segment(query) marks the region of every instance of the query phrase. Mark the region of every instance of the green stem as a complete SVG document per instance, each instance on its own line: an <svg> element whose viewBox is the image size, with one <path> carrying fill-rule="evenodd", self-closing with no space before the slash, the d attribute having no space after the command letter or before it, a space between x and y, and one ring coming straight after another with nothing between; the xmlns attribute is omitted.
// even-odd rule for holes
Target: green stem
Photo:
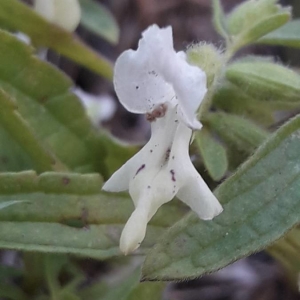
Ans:
<svg viewBox="0 0 300 300"><path fill-rule="evenodd" d="M55 260L55 256L51 255L46 255L45 258L45 276L48 287L50 294L52 300L60 300L59 293L60 295L60 290L61 288L57 278L58 273L56 269L55 262L52 260Z"/></svg>
<svg viewBox="0 0 300 300"><path fill-rule="evenodd" d="M43 254L26 252L24 254L23 252L24 270L24 280L22 284L24 290L27 294L31 295L35 295L38 288L42 285L43 281Z"/></svg>

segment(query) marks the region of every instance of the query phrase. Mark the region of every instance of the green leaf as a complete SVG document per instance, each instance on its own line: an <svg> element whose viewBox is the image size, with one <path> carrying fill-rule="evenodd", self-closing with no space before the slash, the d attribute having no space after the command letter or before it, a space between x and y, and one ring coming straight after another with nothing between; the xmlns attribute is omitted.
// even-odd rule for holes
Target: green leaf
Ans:
<svg viewBox="0 0 300 300"><path fill-rule="evenodd" d="M252 122L242 117L219 112L208 114L205 118L205 122L211 129L213 131L219 135L224 142L231 145L235 145L237 149L242 151L246 153L251 153L268 137L269 133Z"/></svg>
<svg viewBox="0 0 300 300"><path fill-rule="evenodd" d="M70 92L72 84L69 78L48 63L39 60L32 55L32 49L18 40L13 36L0 30L1 47L0 52L0 86L15 102L18 108L18 112L31 128L33 136L55 155L59 160L69 168L81 172L96 172L106 173L104 162L105 151L103 143L87 117L83 107L78 98ZM52 169L53 161L48 158L49 154L43 153L43 147L34 142L34 138L16 129L9 119L5 122L11 127L18 139L27 152L31 154L39 164L38 170ZM31 143L27 144L30 137Z"/></svg>
<svg viewBox="0 0 300 300"><path fill-rule="evenodd" d="M214 107L222 110L227 113L236 115L243 116L265 126L269 126L275 122L274 118L272 114L273 108L268 104L270 103L260 101L249 96L241 90L229 83L226 83L214 93L213 99L213 103Z"/></svg>
<svg viewBox="0 0 300 300"><path fill-rule="evenodd" d="M103 134L102 136L101 134L101 140L103 144L107 150L107 153L105 157L105 163L107 168L108 174L107 178L108 178L138 151L137 147L133 146L131 146L125 143L121 143L121 141L119 141L112 137L107 134Z"/></svg>
<svg viewBox="0 0 300 300"><path fill-rule="evenodd" d="M70 253L102 259L121 254L118 247L120 235L124 225L133 210L132 200L125 196L109 194L100 191L101 185L101 178L97 174L83 175L71 173L44 173L38 177L34 172L23 172L19 173L0 173L0 203L16 199L21 199L29 202L8 207L4 210L0 210L0 248L55 253ZM181 217L185 213L181 206L175 201L162 207L149 225L146 239L138 253L142 253L153 245L159 235L168 227Z"/></svg>
<svg viewBox="0 0 300 300"><path fill-rule="evenodd" d="M65 167L51 154L44 148L36 138L28 124L24 121L18 112L15 104L11 98L0 88L0 104L1 108L0 113L0 124L4 129L21 147L23 151L30 156L30 160L34 163L32 164L38 172L41 172L53 169L65 169Z"/></svg>
<svg viewBox="0 0 300 300"><path fill-rule="evenodd" d="M248 120L242 116L233 115L220 112L212 113L205 116L204 122L210 129L213 133L217 134L224 144L225 143L228 162L228 170L234 171L240 164L246 160L248 156L252 154L257 147L268 137L268 132L249 120Z"/></svg>
<svg viewBox="0 0 300 300"><path fill-rule="evenodd" d="M28 6L17 0L0 0L0 23L6 28L16 31L20 31L30 36L34 44L40 47L45 47L50 48L93 71L111 80L113 72L111 63L99 54L89 48L75 35L73 35L67 31L49 22L37 14Z"/></svg>
<svg viewBox="0 0 300 300"><path fill-rule="evenodd" d="M94 33L114 44L118 43L119 35L119 29L117 24L112 14L107 10L105 6L98 2L91 0L80 0L80 3L82 11L81 20L81 24Z"/></svg>
<svg viewBox="0 0 300 300"><path fill-rule="evenodd" d="M259 43L271 45L276 45L292 47L300 48L300 19L296 19L288 23L276 30L264 36L256 42Z"/></svg>
<svg viewBox="0 0 300 300"><path fill-rule="evenodd" d="M228 167L228 163L225 148L217 141L209 130L205 127L203 127L200 132L196 133L195 138L196 143L203 159L204 164L208 171L211 177L216 181L220 181L226 172Z"/></svg>
<svg viewBox="0 0 300 300"><path fill-rule="evenodd" d="M290 69L281 65L269 62L258 61L246 62L241 62L237 62L228 66L225 75L228 80L238 88L248 95L262 101L283 102L300 102L300 75Z"/></svg>
<svg viewBox="0 0 300 300"><path fill-rule="evenodd" d="M228 34L226 26L226 21L222 5L221 6L220 0L214 0L212 1L213 15L213 23L216 30L222 37L227 38L228 36Z"/></svg>
<svg viewBox="0 0 300 300"><path fill-rule="evenodd" d="M224 210L219 216L210 221L202 221L193 213L189 214L177 223L160 238L158 243L148 252L143 269L143 277L147 280L179 280L198 277L204 274L215 271L239 259L265 248L281 237L294 226L300 222L300 216L299 212L300 206L300 158L299 154L300 140L300 117L298 116L281 128L263 145L255 153L236 173L219 187L215 194L223 206Z"/></svg>
<svg viewBox="0 0 300 300"><path fill-rule="evenodd" d="M253 27L243 34L238 38L238 42L236 42L239 47L241 47L256 41L261 37L270 32L280 27L286 23L290 20L290 12L283 12L285 13L280 13L276 14L269 18L267 18L256 24Z"/></svg>
<svg viewBox="0 0 300 300"><path fill-rule="evenodd" d="M30 157L22 148L20 144L18 144L16 140L0 125L0 172L16 172L16 171L32 169L34 165Z"/></svg>
<svg viewBox="0 0 300 300"><path fill-rule="evenodd" d="M233 36L233 43L235 50L253 42L270 32L280 27L290 20L291 13L289 7L282 7L277 4L278 0L261 0L257 1L246 1L237 6L229 15L227 19L228 32Z"/></svg>

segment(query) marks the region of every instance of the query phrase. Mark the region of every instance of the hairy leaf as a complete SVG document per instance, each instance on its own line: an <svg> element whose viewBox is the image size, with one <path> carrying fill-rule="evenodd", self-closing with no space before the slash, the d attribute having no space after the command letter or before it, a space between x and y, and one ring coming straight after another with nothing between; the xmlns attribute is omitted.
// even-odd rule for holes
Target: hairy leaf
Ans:
<svg viewBox="0 0 300 300"><path fill-rule="evenodd" d="M223 178L226 172L228 167L228 163L226 154L226 150L223 145L218 142L210 131L210 130L205 127L200 130L200 132L196 134L195 139L200 152L203 159L204 164L212 178L217 181Z"/></svg>
<svg viewBox="0 0 300 300"><path fill-rule="evenodd" d="M291 13L289 7L283 7L277 4L278 0L261 0L259 1L246 1L235 7L235 8L229 15L227 19L227 24L228 30L233 37L234 35L233 42L235 50L252 42L254 42L261 37L274 30L280 27L290 20Z"/></svg>
<svg viewBox="0 0 300 300"><path fill-rule="evenodd" d="M239 89L258 100L274 102L295 102L299 103L300 99L300 75L288 68L281 65L270 62L256 61L241 61L229 65L226 71L226 78Z"/></svg>
<svg viewBox="0 0 300 300"><path fill-rule="evenodd" d="M226 26L226 21L222 5L221 6L220 0L214 0L212 1L213 13L213 23L216 30L222 37L227 38L228 36L228 34Z"/></svg>
<svg viewBox="0 0 300 300"><path fill-rule="evenodd" d="M205 123L210 127L212 131L216 132L223 141L230 145L234 145L237 149L242 151L246 153L252 153L268 136L268 132L263 129L252 122L240 116L228 114L219 112L208 114L205 118Z"/></svg>
<svg viewBox="0 0 300 300"><path fill-rule="evenodd" d="M259 43L271 45L276 45L293 47L300 48L300 19L296 19L288 23L276 30L264 36L256 42Z"/></svg>
<svg viewBox="0 0 300 300"><path fill-rule="evenodd" d="M219 109L223 110L224 112L246 117L247 118L256 121L256 122L265 126L269 126L274 123L274 118L272 114L274 109L267 103L253 98L248 95L233 85L229 83L225 83L222 87L218 89L214 95L213 101L213 105Z"/></svg>

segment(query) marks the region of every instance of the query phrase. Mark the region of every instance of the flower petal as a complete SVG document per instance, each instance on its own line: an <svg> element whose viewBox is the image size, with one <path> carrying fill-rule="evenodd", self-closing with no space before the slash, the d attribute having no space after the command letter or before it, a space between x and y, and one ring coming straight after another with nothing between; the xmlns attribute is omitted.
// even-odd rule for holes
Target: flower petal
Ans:
<svg viewBox="0 0 300 300"><path fill-rule="evenodd" d="M201 219L206 220L210 220L221 213L223 211L222 207L217 199L212 192L208 187L200 175L195 170L188 181L186 185L180 189L176 196L183 202L187 204Z"/></svg>
<svg viewBox="0 0 300 300"><path fill-rule="evenodd" d="M206 76L204 72L197 67L190 65L186 60L186 56L184 52L180 52L176 53L173 48L173 40L171 27L161 29L154 25L145 31L136 51L130 50L124 52L117 60L115 67L114 83L116 92L122 105L128 110L134 113L144 113L151 112L155 106L167 102L179 103L178 109L179 115L183 122L189 127L195 129L200 129L202 125L196 118L195 114L206 92Z"/></svg>
<svg viewBox="0 0 300 300"><path fill-rule="evenodd" d="M148 143L135 155L129 160L119 169L115 172L103 186L102 189L106 191L117 192L127 190L129 187L129 182L134 181L134 185L137 185L136 188L141 189L143 188L135 181L141 179L139 178L146 170L148 174L146 177L151 177L152 172L148 173L149 168L153 169L156 173L160 170L166 156L172 144L176 128L175 121L179 122L176 118L176 109L168 104L166 114L163 118L160 118L151 123L151 137ZM145 179L144 182L149 181L149 179ZM144 183L146 189L148 184Z"/></svg>
<svg viewBox="0 0 300 300"><path fill-rule="evenodd" d="M131 215L126 224L122 232L120 240L120 250L126 255L131 252L137 249L145 237L147 224L148 223L147 216L147 212L144 210L136 209Z"/></svg>
<svg viewBox="0 0 300 300"><path fill-rule="evenodd" d="M137 51L129 50L122 53L116 61L114 72L114 82L115 90L122 105L129 111L135 113L144 113L151 112L155 106L173 100L175 96L172 86L164 80L158 70L158 66L163 63L164 58L175 53L172 47L164 42L164 39L168 40L172 37L170 28L162 29L157 31L155 26L151 26L148 30L144 32L143 37L140 41Z"/></svg>
<svg viewBox="0 0 300 300"><path fill-rule="evenodd" d="M213 194L202 178L195 169L190 159L188 152L188 146L192 134L192 130L188 128L183 124L179 124L175 136L169 162L168 167L172 172L173 179L178 189L177 197L189 206L197 213L200 218L205 219L210 219L222 212L222 208L217 199Z"/></svg>
<svg viewBox="0 0 300 300"><path fill-rule="evenodd" d="M119 192L123 191L128 190L129 186L129 182L132 176L133 170L136 164L135 163L135 156L129 160L119 169L110 177L108 181L107 180L103 186L102 185L102 190L109 192Z"/></svg>
<svg viewBox="0 0 300 300"><path fill-rule="evenodd" d="M193 129L201 129L202 125L196 118L195 114L205 95L207 91L206 84L206 74L200 68L190 65L186 60L186 56L184 52L178 52L175 58L169 61L169 66L165 66L163 70L161 70L163 75L167 82L171 83L177 97L179 103L178 107L179 115L184 123L189 127Z"/></svg>

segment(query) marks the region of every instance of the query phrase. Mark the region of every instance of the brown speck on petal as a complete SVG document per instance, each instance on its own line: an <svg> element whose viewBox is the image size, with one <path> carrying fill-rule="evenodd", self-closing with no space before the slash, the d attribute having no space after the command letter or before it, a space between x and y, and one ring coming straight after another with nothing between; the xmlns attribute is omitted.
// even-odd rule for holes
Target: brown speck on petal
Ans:
<svg viewBox="0 0 300 300"><path fill-rule="evenodd" d="M165 159L167 162L169 160L169 156L170 156L171 149L169 149L171 148L167 149Z"/></svg>
<svg viewBox="0 0 300 300"><path fill-rule="evenodd" d="M149 122L153 122L154 121L158 118L160 118L164 117L167 110L167 105L165 104L161 104L155 108L154 109L152 112L148 113L146 113L146 118Z"/></svg>
<svg viewBox="0 0 300 300"><path fill-rule="evenodd" d="M175 176L175 172L172 168L172 170L170 170L172 182L173 180L175 183L176 179Z"/></svg>
<svg viewBox="0 0 300 300"><path fill-rule="evenodd" d="M144 169L146 165L144 164L142 164L138 169L135 175L136 176L140 171Z"/></svg>

